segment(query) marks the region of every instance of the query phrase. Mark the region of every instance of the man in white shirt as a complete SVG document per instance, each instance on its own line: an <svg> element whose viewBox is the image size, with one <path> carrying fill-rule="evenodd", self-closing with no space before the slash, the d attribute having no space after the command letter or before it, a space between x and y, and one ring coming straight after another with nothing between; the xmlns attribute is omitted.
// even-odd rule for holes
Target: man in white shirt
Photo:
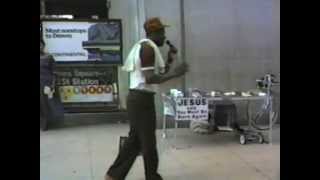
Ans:
<svg viewBox="0 0 320 180"><path fill-rule="evenodd" d="M134 52L134 48L138 48L138 56L131 55L133 57L128 58L124 69L127 69L130 74L130 90L127 99L127 107L130 123L130 130L128 139L124 145L115 161L106 174L105 180L124 180L140 152L143 154L145 173L146 180L162 180L162 178L158 172L158 154L156 144L156 117L154 101L154 95L156 92L155 84L160 84L174 78L182 76L186 73L188 68L185 62L178 66L172 71L168 72L173 59L172 56L177 50L171 45L168 55L168 59L166 63L161 62L162 58L158 48L164 45L165 38L165 27L158 18L151 18L145 22L144 27L147 37L147 39L138 42L131 52Z"/></svg>

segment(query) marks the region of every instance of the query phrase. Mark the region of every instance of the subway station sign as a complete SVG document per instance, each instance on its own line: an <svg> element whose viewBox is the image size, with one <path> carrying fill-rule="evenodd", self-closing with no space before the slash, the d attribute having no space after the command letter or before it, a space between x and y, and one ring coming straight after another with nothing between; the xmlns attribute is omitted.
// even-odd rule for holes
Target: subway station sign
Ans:
<svg viewBox="0 0 320 180"><path fill-rule="evenodd" d="M83 66L81 67L77 67L73 66L72 68L64 67L57 68L56 72L57 76L57 84L59 87L60 96L63 103L68 103L97 102L114 102L117 98L118 91L117 90L116 67L87 67Z"/></svg>

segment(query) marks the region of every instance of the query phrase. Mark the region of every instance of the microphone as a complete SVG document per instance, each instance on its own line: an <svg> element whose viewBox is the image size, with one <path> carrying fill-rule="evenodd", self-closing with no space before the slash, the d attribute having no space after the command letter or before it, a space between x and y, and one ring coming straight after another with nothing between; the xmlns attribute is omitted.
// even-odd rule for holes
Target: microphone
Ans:
<svg viewBox="0 0 320 180"><path fill-rule="evenodd" d="M177 48L172 44L171 43L168 39L166 42L166 43L170 48L171 52L175 54L178 52Z"/></svg>

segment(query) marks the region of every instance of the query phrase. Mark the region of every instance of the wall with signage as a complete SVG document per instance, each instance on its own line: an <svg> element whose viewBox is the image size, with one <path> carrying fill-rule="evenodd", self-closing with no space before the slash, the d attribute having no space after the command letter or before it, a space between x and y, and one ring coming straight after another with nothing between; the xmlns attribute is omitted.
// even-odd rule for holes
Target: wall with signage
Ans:
<svg viewBox="0 0 320 180"><path fill-rule="evenodd" d="M91 61L99 61L105 63L118 64L122 64L122 34L121 21L117 20L99 21L62 20L48 20L42 22L42 36L46 44L46 50L51 53L57 62Z"/></svg>
<svg viewBox="0 0 320 180"><path fill-rule="evenodd" d="M114 19L108 20L80 20L74 19L66 20L52 19L42 20L41 27L42 37L46 44L46 51L52 55L56 62L55 72L57 77L56 82L61 99L66 107L79 107L88 111L88 107L93 107L104 111L112 109L119 108L119 93L118 68L123 63L122 50L122 27L121 20Z"/></svg>

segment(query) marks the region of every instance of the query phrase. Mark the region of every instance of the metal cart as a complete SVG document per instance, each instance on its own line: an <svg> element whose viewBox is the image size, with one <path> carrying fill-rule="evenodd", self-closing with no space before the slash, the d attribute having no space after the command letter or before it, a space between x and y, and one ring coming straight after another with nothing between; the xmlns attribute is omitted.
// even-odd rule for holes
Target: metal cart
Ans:
<svg viewBox="0 0 320 180"><path fill-rule="evenodd" d="M214 104L219 101L223 101L228 100L226 101L241 102L246 102L247 106L247 112L248 128L241 131L237 131L239 134L239 140L240 144L244 145L249 141L256 141L260 143L269 142L269 144L272 144L272 136L273 126L277 120L278 112L278 108L274 108L273 97L271 87L275 85L280 85L280 83L277 83L272 80L272 75L267 74L261 79L256 81L261 84L267 91L265 96L250 96L246 97L242 96L233 96L211 97L207 97L209 104L213 105L213 108L209 111L213 116L215 112ZM164 104L163 128L162 137L167 139L167 117L171 116L175 121L175 127L174 132L178 128L179 121L175 120L175 104L179 97L175 98L168 94L162 93L162 100ZM253 101L262 101L263 103L260 109L252 119L251 105L249 104ZM268 114L269 123L267 128L261 128L258 123L264 114ZM267 131L268 135L268 141L266 141L262 133ZM174 138L176 138L176 134L174 133Z"/></svg>

